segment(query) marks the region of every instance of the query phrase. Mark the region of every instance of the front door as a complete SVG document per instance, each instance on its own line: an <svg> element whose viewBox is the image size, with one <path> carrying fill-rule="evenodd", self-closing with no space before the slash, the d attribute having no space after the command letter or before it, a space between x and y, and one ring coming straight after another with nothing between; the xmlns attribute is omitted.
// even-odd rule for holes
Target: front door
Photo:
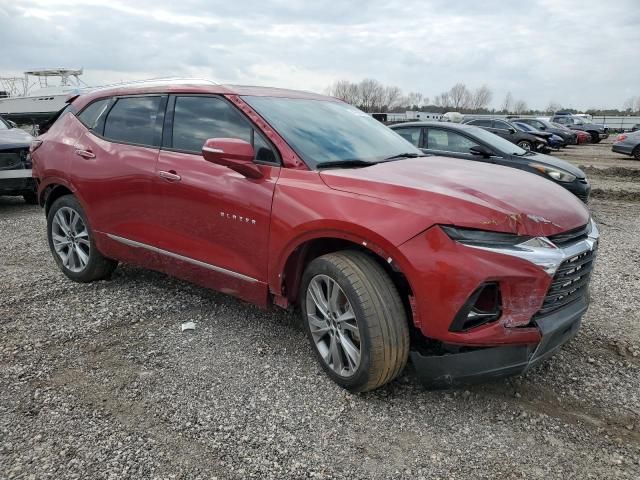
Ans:
<svg viewBox="0 0 640 480"><path fill-rule="evenodd" d="M268 245L272 200L276 183L280 172L280 163L275 149L232 104L220 97L196 95L170 96L163 143L156 167L154 188L162 198L162 224L164 231L158 238L156 246L166 252L175 274L242 297L242 282L267 284ZM250 179L228 168L206 161L201 154L203 144L210 138L240 138L252 143L256 152L256 161L264 176L259 179Z"/></svg>

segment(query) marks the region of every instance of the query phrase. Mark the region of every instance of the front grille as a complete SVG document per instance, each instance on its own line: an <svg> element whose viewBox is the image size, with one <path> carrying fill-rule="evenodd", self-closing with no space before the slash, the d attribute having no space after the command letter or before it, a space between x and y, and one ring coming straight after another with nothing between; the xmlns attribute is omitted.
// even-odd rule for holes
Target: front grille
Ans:
<svg viewBox="0 0 640 480"><path fill-rule="evenodd" d="M562 308L577 300L586 296L588 289L588 285L593 268L596 252L595 247L594 250L589 250L574 256L566 260L559 266L542 306L534 318L546 315Z"/></svg>
<svg viewBox="0 0 640 480"><path fill-rule="evenodd" d="M14 169L21 168L22 164L22 158L19 152L13 152L5 151L0 153L0 169Z"/></svg>
<svg viewBox="0 0 640 480"><path fill-rule="evenodd" d="M561 248L578 242L587 238L589 230L589 224L561 233L546 237L550 240L557 246Z"/></svg>

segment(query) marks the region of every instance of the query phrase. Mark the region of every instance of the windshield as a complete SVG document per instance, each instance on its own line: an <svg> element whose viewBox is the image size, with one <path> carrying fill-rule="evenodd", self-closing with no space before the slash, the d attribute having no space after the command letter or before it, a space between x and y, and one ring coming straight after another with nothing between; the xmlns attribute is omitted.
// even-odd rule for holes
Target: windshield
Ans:
<svg viewBox="0 0 640 480"><path fill-rule="evenodd" d="M396 133L359 109L341 102L319 100L270 97L244 96L244 100L270 123L270 124L311 168L316 168L319 164L329 162L334 163L359 161L366 162L377 162L400 154L422 155L422 152Z"/></svg>
<svg viewBox="0 0 640 480"><path fill-rule="evenodd" d="M477 139L482 141L499 152L507 154L521 156L525 155L527 151L523 149L503 138L479 127L469 126L469 133L473 134Z"/></svg>

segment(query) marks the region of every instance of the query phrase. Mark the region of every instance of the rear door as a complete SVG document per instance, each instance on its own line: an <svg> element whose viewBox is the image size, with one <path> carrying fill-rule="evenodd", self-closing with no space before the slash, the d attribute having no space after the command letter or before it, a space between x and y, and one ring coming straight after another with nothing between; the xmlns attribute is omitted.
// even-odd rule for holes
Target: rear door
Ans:
<svg viewBox="0 0 640 480"><path fill-rule="evenodd" d="M149 242L158 234L157 199L153 197L152 186L162 133L162 127L167 96L159 95L119 97L91 104L77 116L89 129L76 143L71 171L74 183L78 189L79 195L88 214L93 229L101 233L122 238L128 241Z"/></svg>
<svg viewBox="0 0 640 480"><path fill-rule="evenodd" d="M512 131L512 127L507 123L503 121L498 120L494 120L493 123L492 133L494 133L508 140L513 141L515 135Z"/></svg>
<svg viewBox="0 0 640 480"><path fill-rule="evenodd" d="M238 286L237 280L248 282L267 282L267 255L272 201L275 187L280 171L280 160L277 151L237 108L223 97L200 95L177 95L170 97L163 145L157 165L154 188L162 198L162 233L156 246L168 252L167 261L174 263L174 268L183 269L197 265L207 272L209 286L242 296L242 286ZM250 179L226 167L208 162L202 157L202 146L208 138L239 138L253 144L256 155L255 161L264 175L262 179Z"/></svg>

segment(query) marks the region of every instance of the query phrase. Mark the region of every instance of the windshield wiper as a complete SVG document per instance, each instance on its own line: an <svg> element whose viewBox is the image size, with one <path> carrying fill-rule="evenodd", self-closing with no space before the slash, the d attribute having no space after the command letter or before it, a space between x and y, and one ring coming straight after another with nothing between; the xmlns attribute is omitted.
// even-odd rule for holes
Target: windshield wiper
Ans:
<svg viewBox="0 0 640 480"><path fill-rule="evenodd" d="M319 169L323 168L327 168L338 167L342 168L361 167L365 167L373 165L379 162L370 162L362 160L355 159L351 160L343 160L320 162L315 167Z"/></svg>
<svg viewBox="0 0 640 480"><path fill-rule="evenodd" d="M389 161L402 158L412 158L425 157L429 155L427 155L422 153L410 152L405 152L407 153L402 153L385 158L384 161Z"/></svg>

